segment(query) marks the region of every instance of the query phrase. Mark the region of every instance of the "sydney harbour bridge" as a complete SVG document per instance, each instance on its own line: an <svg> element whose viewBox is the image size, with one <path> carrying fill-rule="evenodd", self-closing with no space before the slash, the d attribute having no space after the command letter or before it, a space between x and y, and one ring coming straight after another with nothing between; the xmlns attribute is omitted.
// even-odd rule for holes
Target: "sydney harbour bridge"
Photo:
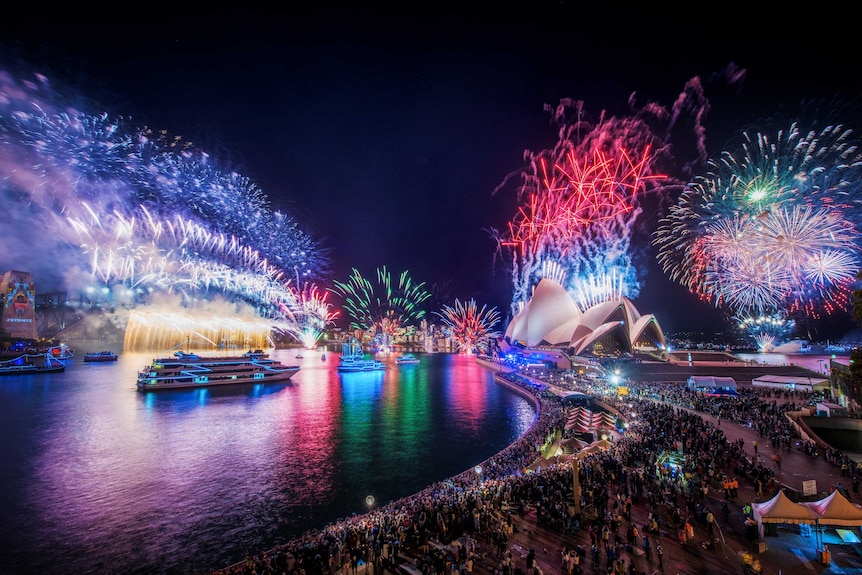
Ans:
<svg viewBox="0 0 862 575"><path fill-rule="evenodd" d="M81 321L88 313L100 311L97 305L87 302L70 302L66 292L36 292L35 312L37 329L40 338L47 339L55 338L60 333Z"/></svg>

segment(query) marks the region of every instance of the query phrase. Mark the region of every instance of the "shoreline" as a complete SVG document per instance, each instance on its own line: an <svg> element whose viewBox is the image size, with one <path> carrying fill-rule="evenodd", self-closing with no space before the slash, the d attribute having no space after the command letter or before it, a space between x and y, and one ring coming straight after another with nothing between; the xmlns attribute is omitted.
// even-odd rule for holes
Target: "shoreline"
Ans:
<svg viewBox="0 0 862 575"><path fill-rule="evenodd" d="M801 534L784 532L778 540L753 539L744 507L770 499L777 490L786 490L795 500L806 491L801 481L815 478L821 498L835 487L838 453L812 457L773 437L773 425L781 422L749 402L745 413L708 397L692 395L677 385L646 386L634 383L630 397L617 397L614 387L585 382L584 392L610 406L631 413L633 426L617 439L596 450L582 450L570 459L559 458L540 469L528 469L529 461L536 461L551 432L563 431L568 416L559 387L515 373L510 379L502 373L515 371L493 365L494 380L538 403L537 420L519 439L485 462L479 476L474 468L370 512L307 533L300 538L213 574L224 575L283 573L290 575L429 575L459 571L476 575L510 575L518 570L531 575L559 572L561 554L578 552L584 571L600 569L655 571L655 561L636 544L626 548L619 537L613 546L595 546L595 537L608 523L607 507L614 494L634 503L616 518L616 524L641 530L655 548L664 545L667 561L681 571L722 572L739 569L755 552L769 574L782 567L787 575L811 573L810 559L799 552ZM820 536L833 548L833 561L849 568L855 564L855 546L844 547L835 529ZM682 473L670 476L661 456L681 449L687 454ZM678 540L673 525L681 520L692 525L691 534ZM705 519L707 511L715 513L721 539L715 538ZM729 494L722 480L740 476L739 493ZM579 512L572 513L573 488L581 494ZM666 505L656 507L651 495L665 492ZM692 431L682 446L676 439L682 429ZM572 483L572 469L580 470L576 488ZM755 397L757 404L770 405L769 397ZM660 527L649 527L658 515ZM719 520L719 506L726 510ZM764 448L758 453L758 438ZM783 456L772 460L770 453Z"/></svg>
<svg viewBox="0 0 862 575"><path fill-rule="evenodd" d="M501 471L497 460L505 457L507 452L513 449L535 430L543 414L541 399L532 390L504 378L500 374L513 372L514 370L477 357L476 361L493 373L495 383L506 387L529 401L533 404L535 413L533 421L526 431L505 448L488 458L455 475L433 483L413 494L405 496L381 506L377 509L360 514L356 514L339 522L349 526L360 524L373 523L374 517L388 512L396 513L399 506L403 507L409 500L421 497L425 494L441 486L464 487L475 484L476 466L481 466L484 474L495 470L503 476L510 476L511 472ZM261 552L257 556L265 557L278 554L289 546L307 541L313 534L322 534L331 529L336 529L339 524L329 524L308 531L303 535ZM246 573L240 569L250 563L248 558L225 567L208 571L206 575L230 575L234 573ZM518 470L526 469L538 459L543 459L542 455L536 455L532 460ZM541 388L531 381L531 385L536 385L535 391Z"/></svg>

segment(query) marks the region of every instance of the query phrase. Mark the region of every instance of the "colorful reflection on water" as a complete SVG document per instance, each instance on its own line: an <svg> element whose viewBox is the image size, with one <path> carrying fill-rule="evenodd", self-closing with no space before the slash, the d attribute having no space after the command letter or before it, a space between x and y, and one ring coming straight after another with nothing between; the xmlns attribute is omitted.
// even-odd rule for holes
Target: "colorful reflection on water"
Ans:
<svg viewBox="0 0 862 575"><path fill-rule="evenodd" d="M398 366L388 357L386 372L338 374L336 353L304 352L301 359L287 349L272 354L285 363L299 363L302 368L290 383L139 393L134 386L136 372L149 362L153 353L123 353L117 363L69 362L64 374L4 377L0 381L0 488L0 561L5 573L200 573L225 565L353 513L364 513L368 494L381 505L473 467L515 440L534 420L533 404L494 382L491 374L466 355L424 354L420 365Z"/></svg>

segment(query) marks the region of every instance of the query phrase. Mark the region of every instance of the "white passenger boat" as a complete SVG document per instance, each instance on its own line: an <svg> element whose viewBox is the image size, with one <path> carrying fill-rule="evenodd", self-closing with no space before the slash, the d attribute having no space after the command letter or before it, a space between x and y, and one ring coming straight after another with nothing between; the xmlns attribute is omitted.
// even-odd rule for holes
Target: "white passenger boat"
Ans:
<svg viewBox="0 0 862 575"><path fill-rule="evenodd" d="M342 344L342 352L340 358L340 362L337 369L340 372L363 372L385 370L386 368L385 364L375 359L367 359L358 340L352 338L350 342Z"/></svg>
<svg viewBox="0 0 862 575"><path fill-rule="evenodd" d="M287 381L300 370L299 366L287 366L261 353L247 353L237 356L207 357L178 351L173 357L153 359L151 364L138 374L137 387L139 391L192 388L253 383L267 383Z"/></svg>
<svg viewBox="0 0 862 575"><path fill-rule="evenodd" d="M118 361L118 355L111 351L105 350L105 351L86 353L84 356L84 362L109 362Z"/></svg>
<svg viewBox="0 0 862 575"><path fill-rule="evenodd" d="M25 354L17 358L4 361L0 361L0 375L23 375L49 373L56 373L65 371L66 367L65 363L55 358L50 354Z"/></svg>
<svg viewBox="0 0 862 575"><path fill-rule="evenodd" d="M420 362L419 358L414 355L410 353L405 353L396 358L396 362L398 365L413 364L419 364Z"/></svg>

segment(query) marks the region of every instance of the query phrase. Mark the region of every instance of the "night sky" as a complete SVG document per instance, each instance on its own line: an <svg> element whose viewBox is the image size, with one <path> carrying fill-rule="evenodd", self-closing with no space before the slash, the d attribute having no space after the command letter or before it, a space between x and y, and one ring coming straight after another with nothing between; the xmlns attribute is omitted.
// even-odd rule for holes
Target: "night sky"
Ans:
<svg viewBox="0 0 862 575"><path fill-rule="evenodd" d="M511 281L487 229L503 227L515 212L515 188L493 192L509 173L523 169L523 150L543 150L555 144L556 133L543 106L568 98L584 101L588 112L626 115L629 95L670 106L690 78L701 77L711 108L705 121L708 151L716 155L736 132L756 120L799 107L801 100L860 95L859 52L852 44L851 17L835 13L748 15L746 10L710 4L689 14L647 7L586 8L575 2L530 2L483 12L447 8L444 4L411 4L395 9L282 8L277 12L242 10L179 15L176 8L143 3L117 13L26 11L24 6L10 8L0 24L0 61L44 74L88 111L129 116L141 124L179 134L210 152L216 160L252 179L272 200L273 208L293 213L331 253L333 279L346 280L353 267L369 278L384 265L394 274L407 270L416 281L447 287L450 296L508 310ZM666 279L654 261L654 250L644 244L646 276L635 304L642 313L655 313L665 332L721 330L720 314ZM745 73L731 85L722 72L732 63Z"/></svg>

